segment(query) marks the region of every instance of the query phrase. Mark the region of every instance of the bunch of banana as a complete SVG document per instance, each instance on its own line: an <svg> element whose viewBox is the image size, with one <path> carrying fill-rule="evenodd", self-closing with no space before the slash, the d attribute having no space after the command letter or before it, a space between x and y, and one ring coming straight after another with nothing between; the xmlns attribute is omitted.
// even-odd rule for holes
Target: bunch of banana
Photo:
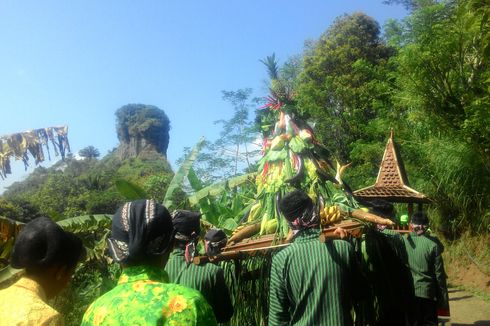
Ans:
<svg viewBox="0 0 490 326"><path fill-rule="evenodd" d="M326 226L334 222L336 222L342 219L341 215L341 211L337 205L331 205L333 206L328 206L324 207L324 209L320 211L320 215L321 223L322 226Z"/></svg>
<svg viewBox="0 0 490 326"><path fill-rule="evenodd" d="M261 207L261 203L260 202L256 202L251 208L249 212L248 219L247 217L247 222L253 222L256 218L259 212Z"/></svg>
<svg viewBox="0 0 490 326"><path fill-rule="evenodd" d="M275 233L278 225L277 219L275 218L274 218L270 220L266 220L266 222L261 224L260 236L261 235L267 234L271 234Z"/></svg>

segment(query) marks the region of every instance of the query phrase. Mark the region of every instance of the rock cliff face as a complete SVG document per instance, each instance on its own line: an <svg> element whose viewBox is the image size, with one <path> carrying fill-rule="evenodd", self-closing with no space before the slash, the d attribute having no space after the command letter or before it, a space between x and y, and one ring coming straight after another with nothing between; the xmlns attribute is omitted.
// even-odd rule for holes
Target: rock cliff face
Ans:
<svg viewBox="0 0 490 326"><path fill-rule="evenodd" d="M163 152L157 148L157 146L146 139L142 137L135 136L130 138L128 142L121 142L117 150L117 157L124 160L137 157L143 159L153 159L159 154L166 157L166 153Z"/></svg>
<svg viewBox="0 0 490 326"><path fill-rule="evenodd" d="M116 113L117 120L116 126L118 137L120 144L117 150L116 155L122 160L137 157L143 159L153 159L161 155L166 157L169 140L169 136L170 122L164 111L154 106L139 104L131 104L121 107Z"/></svg>

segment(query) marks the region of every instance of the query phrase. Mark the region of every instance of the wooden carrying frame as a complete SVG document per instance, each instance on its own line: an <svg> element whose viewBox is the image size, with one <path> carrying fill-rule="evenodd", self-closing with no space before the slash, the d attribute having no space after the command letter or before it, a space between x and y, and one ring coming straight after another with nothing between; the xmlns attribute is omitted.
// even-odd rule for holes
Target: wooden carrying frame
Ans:
<svg viewBox="0 0 490 326"><path fill-rule="evenodd" d="M237 243L232 244L224 248L222 253L216 256L211 257L205 256L198 256L194 258L193 263L198 265L209 262L217 262L238 259L243 259L254 256L258 254L262 254L288 246L291 243L289 238L282 240L277 240L275 234L271 234L255 238L247 238ZM330 239L340 238L340 236L335 233L335 230L340 227L346 231L350 236L357 237L362 235L365 224L358 221L347 219L333 224L327 228L323 229L320 235L320 241L324 242Z"/></svg>

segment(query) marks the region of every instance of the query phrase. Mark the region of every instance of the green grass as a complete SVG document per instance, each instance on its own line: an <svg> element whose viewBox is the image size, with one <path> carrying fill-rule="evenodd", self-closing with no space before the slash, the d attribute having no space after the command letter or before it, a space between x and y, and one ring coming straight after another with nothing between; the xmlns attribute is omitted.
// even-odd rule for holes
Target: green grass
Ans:
<svg viewBox="0 0 490 326"><path fill-rule="evenodd" d="M459 239L452 241L443 241L445 246L445 251L443 255L446 271L449 276L449 282L451 286L471 293L481 298L487 302L490 302L490 288L488 285L490 281L490 234L485 234L473 235L468 232L462 235Z"/></svg>

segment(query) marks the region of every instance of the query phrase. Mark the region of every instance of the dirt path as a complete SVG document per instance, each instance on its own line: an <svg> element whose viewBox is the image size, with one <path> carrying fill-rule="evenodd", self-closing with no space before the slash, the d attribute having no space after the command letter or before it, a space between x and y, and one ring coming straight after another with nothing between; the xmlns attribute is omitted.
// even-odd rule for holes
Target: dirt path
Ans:
<svg viewBox="0 0 490 326"><path fill-rule="evenodd" d="M454 326L475 325L479 325L481 326L486 325L490 326L490 304L477 297L470 293L454 288L450 288L449 291L451 318L450 325Z"/></svg>

